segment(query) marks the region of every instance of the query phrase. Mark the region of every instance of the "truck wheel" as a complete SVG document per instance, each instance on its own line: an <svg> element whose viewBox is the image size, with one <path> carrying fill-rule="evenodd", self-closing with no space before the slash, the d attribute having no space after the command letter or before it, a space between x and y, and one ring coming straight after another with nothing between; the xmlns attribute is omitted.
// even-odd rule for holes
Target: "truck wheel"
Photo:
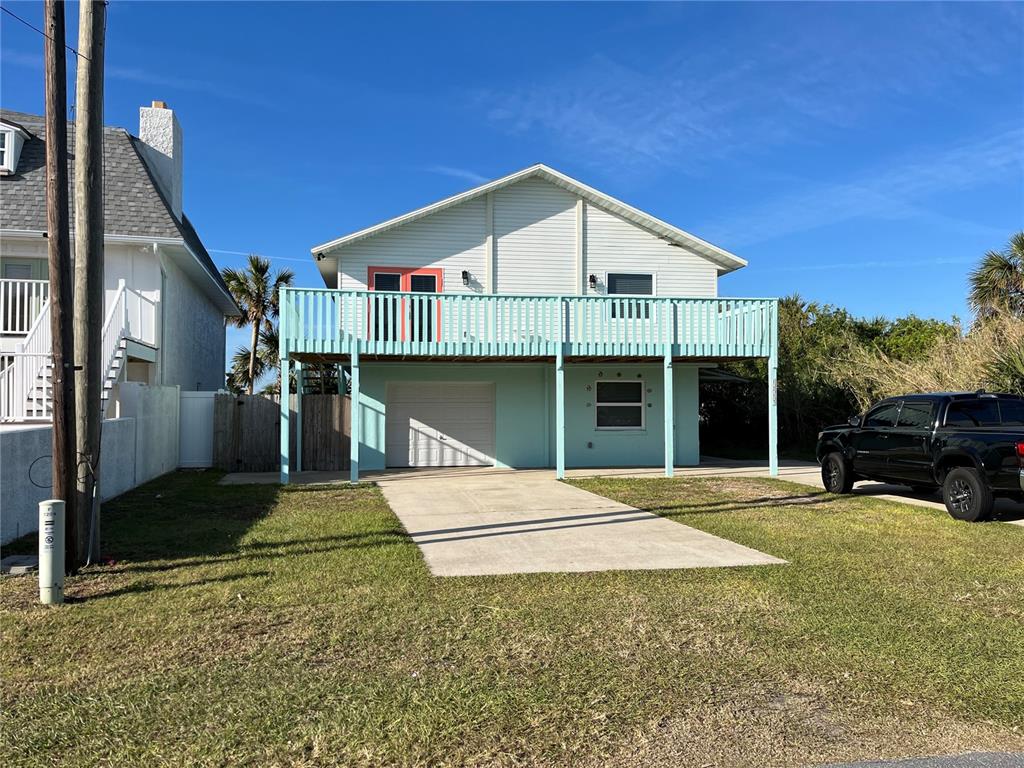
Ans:
<svg viewBox="0 0 1024 768"><path fill-rule="evenodd" d="M832 452L827 455L822 463L821 477L824 489L831 493L842 494L849 493L853 485L853 477L851 469L842 453Z"/></svg>
<svg viewBox="0 0 1024 768"><path fill-rule="evenodd" d="M955 519L971 522L983 521L989 518L993 509L994 500L991 492L975 468L955 467L946 476L943 486L943 499L948 512Z"/></svg>

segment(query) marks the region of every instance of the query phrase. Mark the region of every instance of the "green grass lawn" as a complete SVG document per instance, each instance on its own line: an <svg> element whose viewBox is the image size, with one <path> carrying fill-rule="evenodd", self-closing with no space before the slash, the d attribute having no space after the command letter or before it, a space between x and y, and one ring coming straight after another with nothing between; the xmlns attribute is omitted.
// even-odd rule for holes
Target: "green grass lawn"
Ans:
<svg viewBox="0 0 1024 768"><path fill-rule="evenodd" d="M52 609L36 605L36 580L16 577L0 581L0 659L4 675L0 752L5 766L362 765L783 765L973 749L1024 749L1024 529L1001 524L964 525L937 511L859 497L835 497L793 484L757 479L585 480L574 484L784 558L788 565L699 570L434 579L375 487L218 486L215 472L168 475L104 506L105 551L115 564L91 568L67 583L68 605Z"/></svg>

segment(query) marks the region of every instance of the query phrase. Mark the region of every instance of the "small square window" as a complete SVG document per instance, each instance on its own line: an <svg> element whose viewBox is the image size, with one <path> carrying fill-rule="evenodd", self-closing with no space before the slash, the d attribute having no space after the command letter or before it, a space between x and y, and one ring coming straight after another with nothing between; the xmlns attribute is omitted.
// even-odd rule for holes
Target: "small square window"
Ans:
<svg viewBox="0 0 1024 768"><path fill-rule="evenodd" d="M644 429L645 390L643 381L602 381L596 383L596 428L608 430Z"/></svg>

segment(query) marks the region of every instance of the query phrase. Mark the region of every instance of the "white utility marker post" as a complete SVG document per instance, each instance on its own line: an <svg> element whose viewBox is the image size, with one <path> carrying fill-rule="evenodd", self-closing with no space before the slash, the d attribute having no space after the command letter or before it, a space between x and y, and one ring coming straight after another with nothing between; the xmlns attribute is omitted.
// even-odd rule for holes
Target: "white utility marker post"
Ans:
<svg viewBox="0 0 1024 768"><path fill-rule="evenodd" d="M44 604L62 604L64 600L65 556L65 502L59 498L39 502L38 566L40 602Z"/></svg>

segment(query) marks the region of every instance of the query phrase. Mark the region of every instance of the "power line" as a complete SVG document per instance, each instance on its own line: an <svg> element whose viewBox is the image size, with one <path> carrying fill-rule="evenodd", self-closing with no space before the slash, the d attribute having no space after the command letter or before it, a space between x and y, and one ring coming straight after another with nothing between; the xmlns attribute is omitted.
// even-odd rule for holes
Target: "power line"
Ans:
<svg viewBox="0 0 1024 768"><path fill-rule="evenodd" d="M256 253L252 251L245 251L247 252L212 248L206 249L212 253L217 253L242 256L257 255L272 261L287 261L307 264L312 262L312 257L304 259L289 257L271 256L260 253Z"/></svg>
<svg viewBox="0 0 1024 768"><path fill-rule="evenodd" d="M53 42L58 42L45 32L5 7L0 6L0 11L4 12L27 27L35 31ZM89 60L89 58L81 54L76 50L64 42L64 47L80 58L85 60Z"/></svg>

